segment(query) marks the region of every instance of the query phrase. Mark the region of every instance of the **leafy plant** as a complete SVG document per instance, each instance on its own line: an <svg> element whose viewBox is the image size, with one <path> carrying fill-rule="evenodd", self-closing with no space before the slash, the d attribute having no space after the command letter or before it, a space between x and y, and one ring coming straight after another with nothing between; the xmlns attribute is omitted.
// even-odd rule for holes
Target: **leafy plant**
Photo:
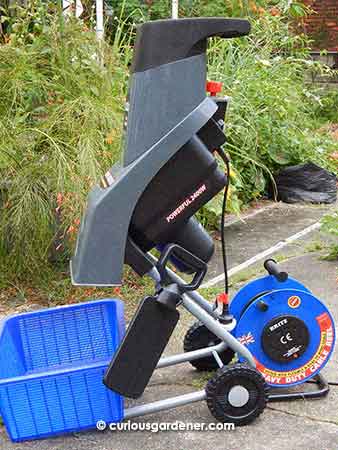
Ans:
<svg viewBox="0 0 338 450"><path fill-rule="evenodd" d="M89 188L109 166L119 158L120 151L119 144L127 71L116 54L107 45L99 46L93 33L84 28L81 22L72 19L64 20L62 15L50 13L45 4L45 19L48 24L43 30L30 31L33 4L17 18L19 34L15 32L8 43L0 47L0 165L2 200L0 216L1 247L0 254L2 276L9 274L33 276L43 267L47 268L52 253L62 253L65 241L73 239ZM41 2L35 1L36 9L41 8Z"/></svg>
<svg viewBox="0 0 338 450"><path fill-rule="evenodd" d="M213 42L209 50L209 77L223 82L225 94L231 97L230 106L226 121L226 132L228 139L226 149L230 155L236 172L236 178L232 177L229 206L232 211L239 212L242 205L261 196L273 181L273 173L281 167L307 161L313 161L336 172L338 168L329 160L329 156L338 145L326 135L315 131L320 125L315 113L322 99L306 83L306 75L309 69L317 70L321 67L309 59L308 44L306 36L290 34L286 17L281 14L272 16L268 11L251 20L253 30L248 37L235 40L219 40ZM202 210L208 222L217 209L217 215L221 212L220 199L215 199Z"/></svg>
<svg viewBox="0 0 338 450"><path fill-rule="evenodd" d="M338 211L337 211L332 214L328 215L327 215L323 218L322 223L323 227L321 228L328 233L334 235L332 236L337 236L337 240L338 238ZM338 243L333 245L330 252L327 256L326 259L332 260L337 259L338 259Z"/></svg>
<svg viewBox="0 0 338 450"><path fill-rule="evenodd" d="M318 96L318 102L316 102L315 107L314 113L317 118L323 123L328 122L338 123L338 90L334 87L330 89L326 87L324 88L322 87L317 89L316 95Z"/></svg>
<svg viewBox="0 0 338 450"><path fill-rule="evenodd" d="M331 215L329 215L325 216L323 220L322 219L323 227L324 231L326 231L331 234L338 236L338 210Z"/></svg>

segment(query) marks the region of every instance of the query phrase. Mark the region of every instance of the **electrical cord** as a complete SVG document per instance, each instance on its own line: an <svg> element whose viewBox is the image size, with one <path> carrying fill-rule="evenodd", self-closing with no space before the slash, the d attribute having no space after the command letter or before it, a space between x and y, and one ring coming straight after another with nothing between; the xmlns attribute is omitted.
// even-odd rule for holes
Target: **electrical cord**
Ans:
<svg viewBox="0 0 338 450"><path fill-rule="evenodd" d="M226 166L227 175L227 179L224 191L223 198L222 208L221 225L221 235L222 255L222 259L224 271L224 283L225 293L228 294L229 292L229 283L227 267L227 256L226 252L225 233L225 218L227 203L227 199L229 190L230 180L230 165L229 160L223 149L219 148L217 151L222 159Z"/></svg>
<svg viewBox="0 0 338 450"><path fill-rule="evenodd" d="M226 167L227 174L227 178L223 196L222 210L221 221L221 238L222 254L222 258L224 273L224 292L226 296L226 302L223 303L223 307L222 316L228 316L229 314L228 300L229 292L229 282L227 262L227 258L225 236L225 218L227 203L227 199L229 190L230 180L230 164L229 159L225 153L222 148L218 148L217 151L224 163Z"/></svg>
<svg viewBox="0 0 338 450"><path fill-rule="evenodd" d="M332 381L326 381L326 384L330 386L336 386L334 387L338 386L338 382ZM307 380L306 383L311 384L317 384L317 382L315 380L311 379L309 380Z"/></svg>

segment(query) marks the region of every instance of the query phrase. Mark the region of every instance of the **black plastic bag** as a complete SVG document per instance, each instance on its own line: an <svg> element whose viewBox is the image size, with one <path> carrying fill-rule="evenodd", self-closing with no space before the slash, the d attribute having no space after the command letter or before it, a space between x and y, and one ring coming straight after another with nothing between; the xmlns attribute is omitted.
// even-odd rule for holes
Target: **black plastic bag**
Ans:
<svg viewBox="0 0 338 450"><path fill-rule="evenodd" d="M337 178L334 174L320 167L313 163L306 163L301 165L291 166L282 170L275 176L275 180L277 187L277 199L284 202L289 203L305 202L314 203L325 203L327 204L336 202L337 198Z"/></svg>

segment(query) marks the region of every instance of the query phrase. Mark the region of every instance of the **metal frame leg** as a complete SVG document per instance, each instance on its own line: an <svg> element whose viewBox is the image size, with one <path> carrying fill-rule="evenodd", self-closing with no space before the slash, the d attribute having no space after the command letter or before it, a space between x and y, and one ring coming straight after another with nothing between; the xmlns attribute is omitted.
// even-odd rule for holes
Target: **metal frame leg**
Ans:
<svg viewBox="0 0 338 450"><path fill-rule="evenodd" d="M194 392L158 401L129 408L125 410L124 418L129 419L134 417L138 417L154 413L161 411L170 409L200 401L207 399L205 390L204 390Z"/></svg>
<svg viewBox="0 0 338 450"><path fill-rule="evenodd" d="M325 397L329 392L330 388L324 376L319 373L311 380L307 381L307 383L313 383L317 385L317 389L310 391L277 393L272 393L268 395L268 399L270 402L285 401L290 401L300 399L312 399ZM276 388L281 389L285 390L285 388Z"/></svg>
<svg viewBox="0 0 338 450"><path fill-rule="evenodd" d="M230 332L236 325L235 321L228 325L222 325L217 320L218 314L210 303L205 300L201 295L196 292L189 292L182 297L182 306L195 317L203 323L212 332L223 341L214 346L194 351L166 357L160 359L156 369L167 367L212 355L213 355L220 366L221 359L218 356L225 348L230 347L236 352L246 358L249 364L255 367L255 363L250 351L236 340ZM126 409L124 415L125 419L142 416L169 409L181 406L206 399L206 394L205 390L198 391L166 399L161 400L147 404L139 405ZM157 284L160 278L157 270L153 269L149 274ZM180 278L173 271L169 271L173 281L180 281Z"/></svg>
<svg viewBox="0 0 338 450"><path fill-rule="evenodd" d="M138 417L190 404L196 402L206 400L206 394L205 390L198 391L158 401L129 408L125 410L124 418L127 419ZM270 394L268 397L268 402L289 401L300 399L312 399L325 397L329 391L329 386L325 378L320 374L316 375L312 381L319 387L316 391L306 392L301 392L278 394ZM283 387L278 389L284 389Z"/></svg>
<svg viewBox="0 0 338 450"><path fill-rule="evenodd" d="M205 325L208 329L218 337L229 347L235 352L241 355L252 367L256 367L254 359L250 351L233 336L230 332L236 325L235 318L232 323L228 325L224 325L217 321L218 313L214 309L210 303L205 300L202 296L195 291L191 291L183 295L182 302L182 306ZM156 268L153 268L149 274L150 277L158 284L160 280L160 276ZM174 283L182 281L181 278L172 271L168 269L167 270ZM178 359L177 361L180 362L180 355L177 355ZM185 361L189 361L189 359L185 359Z"/></svg>
<svg viewBox="0 0 338 450"><path fill-rule="evenodd" d="M235 318L231 324L227 325L220 324L216 319L218 315L217 311L215 311L211 304L204 299L197 291L192 291L184 294L182 300L183 307L199 320L213 333L218 337L229 347L235 352L239 354L246 359L249 364L253 367L256 367L254 359L250 351L233 336L230 332L236 325ZM155 267L148 274L156 283L160 283L160 275ZM174 283L175 282L182 282L181 278L168 268L167 270ZM181 362L180 355L177 355L177 361ZM189 361L189 359L185 359L185 361Z"/></svg>
<svg viewBox="0 0 338 450"><path fill-rule="evenodd" d="M161 358L157 365L156 369L168 367L179 364L188 362L205 357L212 355L215 352L220 353L228 347L223 341L217 345L197 350L193 351Z"/></svg>
<svg viewBox="0 0 338 450"><path fill-rule="evenodd" d="M255 361L250 351L233 336L223 325L208 314L205 310L195 303L192 299L185 295L183 297L182 305L194 316L198 319L213 333L218 337L229 347L235 352L239 354L246 359L249 365L256 367Z"/></svg>

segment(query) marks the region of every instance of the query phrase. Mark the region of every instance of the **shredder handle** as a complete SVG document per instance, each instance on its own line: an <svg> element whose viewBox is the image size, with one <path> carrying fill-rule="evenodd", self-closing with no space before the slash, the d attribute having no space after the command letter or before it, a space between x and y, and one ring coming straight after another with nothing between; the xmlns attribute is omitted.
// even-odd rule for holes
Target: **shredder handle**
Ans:
<svg viewBox="0 0 338 450"><path fill-rule="evenodd" d="M181 293L191 291L197 290L201 284L206 274L207 270L207 264L199 258L184 248L177 244L168 244L163 250L156 266L161 277L161 281L165 281L170 280L167 270L167 264L172 256L176 253L176 256L180 255L184 256L185 260L189 262L189 265L195 269L194 271L195 275L190 283L177 282L180 289Z"/></svg>

